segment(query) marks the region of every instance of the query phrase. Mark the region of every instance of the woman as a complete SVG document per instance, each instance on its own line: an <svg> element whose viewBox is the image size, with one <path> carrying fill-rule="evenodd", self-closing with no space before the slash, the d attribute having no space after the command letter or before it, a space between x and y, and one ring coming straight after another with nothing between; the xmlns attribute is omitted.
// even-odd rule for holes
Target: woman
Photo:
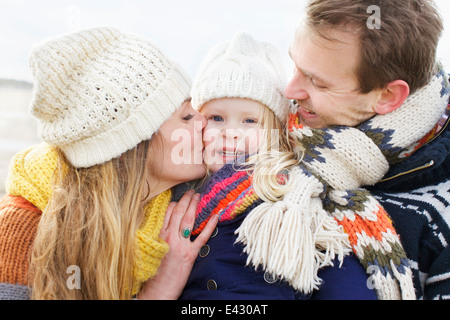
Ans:
<svg viewBox="0 0 450 320"><path fill-rule="evenodd" d="M30 64L35 80L31 112L39 120L42 138L46 143L21 152L13 159L7 183L8 194L0 201L0 299L129 299L136 295L140 298L170 298L160 294L161 278L167 293L172 293L171 283L176 283L178 274L170 269L175 264L192 265L195 255L214 229L214 220L198 242L184 241L179 230L192 227L198 198L191 192L186 194L178 204L170 204L172 187L179 183L202 177L206 171L201 161L194 161L202 156L201 132L206 120L192 108L189 97L190 81L181 68L169 59L153 44L138 37L109 28L96 28L51 40L33 49L30 58ZM170 245L171 249L168 259L172 264L141 290L146 281L154 277ZM191 139L174 142L172 137L176 129L188 132ZM175 166L176 152L184 154L181 165Z"/></svg>

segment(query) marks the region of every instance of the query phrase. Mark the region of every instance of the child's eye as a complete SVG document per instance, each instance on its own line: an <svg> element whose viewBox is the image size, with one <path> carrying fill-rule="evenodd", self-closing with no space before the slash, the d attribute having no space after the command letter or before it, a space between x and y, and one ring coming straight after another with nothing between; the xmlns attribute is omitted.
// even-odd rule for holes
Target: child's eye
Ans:
<svg viewBox="0 0 450 320"><path fill-rule="evenodd" d="M258 121L254 119L248 119L244 120L244 123L251 124L259 123L258 122Z"/></svg>
<svg viewBox="0 0 450 320"><path fill-rule="evenodd" d="M216 116L210 116L212 117L208 118L216 122L222 122L223 120L224 119L220 116L214 115Z"/></svg>

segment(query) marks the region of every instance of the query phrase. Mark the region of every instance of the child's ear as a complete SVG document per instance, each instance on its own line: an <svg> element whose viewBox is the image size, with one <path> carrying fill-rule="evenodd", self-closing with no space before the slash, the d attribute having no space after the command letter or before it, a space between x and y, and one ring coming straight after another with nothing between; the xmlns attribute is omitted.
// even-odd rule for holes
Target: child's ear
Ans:
<svg viewBox="0 0 450 320"><path fill-rule="evenodd" d="M389 83L385 89L383 89L382 93L376 105L373 110L378 114L386 114L395 110L403 104L406 99L409 95L410 91L409 86L405 81L401 80L396 80Z"/></svg>

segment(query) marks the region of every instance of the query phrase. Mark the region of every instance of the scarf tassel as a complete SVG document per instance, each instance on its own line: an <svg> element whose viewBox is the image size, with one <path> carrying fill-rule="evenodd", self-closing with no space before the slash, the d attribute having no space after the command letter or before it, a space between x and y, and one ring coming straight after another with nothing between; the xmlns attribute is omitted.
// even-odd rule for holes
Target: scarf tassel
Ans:
<svg viewBox="0 0 450 320"><path fill-rule="evenodd" d="M246 218L236 232L238 236L237 241L245 245L244 252L248 254L247 264L255 267L262 266L265 271L270 273L278 278L286 281L295 289L307 294L320 287L321 280L318 276L318 270L323 267L333 265L337 256L341 263L345 255L351 252L348 236L343 232L343 228L323 209L320 194L323 190L323 185L315 178L301 172L296 174L295 180L297 186L295 196L275 203L263 203L253 210Z"/></svg>

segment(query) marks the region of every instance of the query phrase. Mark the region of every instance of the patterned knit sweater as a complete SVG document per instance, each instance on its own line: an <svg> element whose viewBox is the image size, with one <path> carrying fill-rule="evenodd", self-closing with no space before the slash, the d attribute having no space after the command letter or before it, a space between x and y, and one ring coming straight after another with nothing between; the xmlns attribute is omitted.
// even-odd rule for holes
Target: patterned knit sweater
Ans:
<svg viewBox="0 0 450 320"><path fill-rule="evenodd" d="M447 110L447 117L443 117L441 124L444 128L436 135L430 139L405 161L391 168L382 181L370 189L371 191L390 214L410 262L414 277L415 288L418 299L450 299L450 230L450 121L448 117L450 106Z"/></svg>
<svg viewBox="0 0 450 320"><path fill-rule="evenodd" d="M11 163L7 186L8 194L0 200L0 300L17 300L30 299L28 274L30 251L38 226L41 215L47 204L52 194L51 181L52 174L56 167L57 161L57 155L53 148L45 144L41 144L18 153ZM136 252L134 264L134 280L132 284L133 294L137 293L144 282L155 275L163 258L168 250L168 244L158 237L163 224L165 211L171 198L171 191L169 190L152 199L144 210L144 220L136 235Z"/></svg>

